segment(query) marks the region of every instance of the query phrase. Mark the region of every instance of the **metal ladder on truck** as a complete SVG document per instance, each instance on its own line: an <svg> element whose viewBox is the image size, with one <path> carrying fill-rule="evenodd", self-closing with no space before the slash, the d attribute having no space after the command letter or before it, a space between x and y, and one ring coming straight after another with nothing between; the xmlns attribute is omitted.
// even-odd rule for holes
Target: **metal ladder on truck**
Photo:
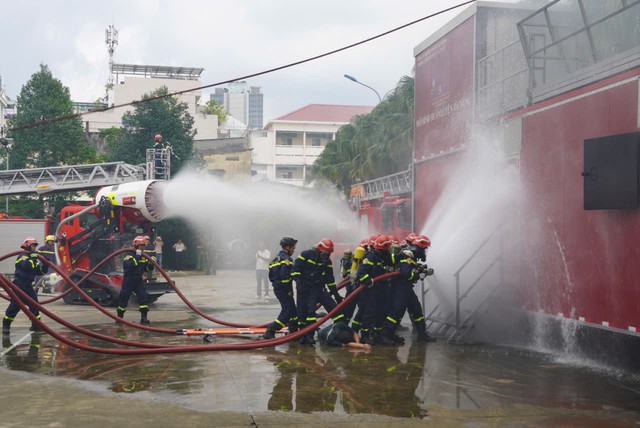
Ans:
<svg viewBox="0 0 640 428"><path fill-rule="evenodd" d="M123 162L112 162L108 163L65 166L42 168L34 168L0 171L0 196L6 196L33 193L42 194L52 192L85 190L122 183L145 180L146 174L144 167L127 164Z"/></svg>
<svg viewBox="0 0 640 428"><path fill-rule="evenodd" d="M394 195L411 192L412 188L412 172L409 168L409 170L394 174L362 182L358 184L362 189L360 199L365 201L380 198L386 195Z"/></svg>

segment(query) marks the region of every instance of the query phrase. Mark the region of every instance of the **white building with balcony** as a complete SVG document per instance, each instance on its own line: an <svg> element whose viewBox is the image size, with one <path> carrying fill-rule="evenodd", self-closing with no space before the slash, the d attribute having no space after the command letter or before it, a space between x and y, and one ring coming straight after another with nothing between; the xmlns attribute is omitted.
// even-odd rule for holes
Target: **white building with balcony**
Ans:
<svg viewBox="0 0 640 428"><path fill-rule="evenodd" d="M335 134L338 128L351 122L354 116L370 113L373 106L360 106L311 104L269 121L262 131L256 131L251 134L251 144L253 151L253 170L257 177L264 176L269 180L299 186L305 186L305 180L315 161L322 152L327 143L335 138Z"/></svg>

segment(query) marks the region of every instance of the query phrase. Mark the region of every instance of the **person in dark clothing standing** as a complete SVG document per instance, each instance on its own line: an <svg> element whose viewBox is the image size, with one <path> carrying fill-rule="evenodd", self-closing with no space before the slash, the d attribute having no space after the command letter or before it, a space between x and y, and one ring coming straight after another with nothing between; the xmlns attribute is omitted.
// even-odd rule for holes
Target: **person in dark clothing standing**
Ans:
<svg viewBox="0 0 640 428"><path fill-rule="evenodd" d="M54 235L49 235L45 237L45 244L39 247L37 251L40 255L47 259L50 262L55 265L56 263L55 250L54 246L56 239Z"/></svg>
<svg viewBox="0 0 640 428"><path fill-rule="evenodd" d="M435 342L436 338L428 334L426 328L426 323L421 304L414 289L415 281L409 291L406 308L408 313L417 333L417 339L421 342ZM412 240L410 244L404 252L411 255L415 261L426 262L426 252L431 245L430 239L424 235L416 235ZM426 277L434 274L433 268L429 268L426 264L419 264L419 279L423 281Z"/></svg>
<svg viewBox="0 0 640 428"><path fill-rule="evenodd" d="M37 249L38 254L45 258L54 265L56 265L55 249L54 247L56 239L54 235L47 235L45 238L45 244L41 246ZM42 288L44 293L53 291L46 285L45 280L46 277L41 275L37 275L35 279L35 285L36 295L38 292L38 288Z"/></svg>
<svg viewBox="0 0 640 428"><path fill-rule="evenodd" d="M290 237L283 237L280 242L281 250L278 255L272 260L268 266L268 275L273 287L273 292L281 306L281 310L275 321L268 326L266 331L262 336L263 339L273 339L275 336L275 332L288 325L290 333L298 330L296 313L297 312L293 294L293 287L291 273L293 262L292 256L298 241Z"/></svg>
<svg viewBox="0 0 640 428"><path fill-rule="evenodd" d="M366 287L360 294L359 303L359 310L362 314L361 343L373 345L376 341L374 328L377 318L380 318L379 314L384 310L384 295L385 289L380 286L376 286L373 279L388 272L385 267L391 264L388 250L391 245L391 241L386 235L380 235L371 244L372 248L366 255L357 271L357 285Z"/></svg>
<svg viewBox="0 0 640 428"><path fill-rule="evenodd" d="M297 300L297 315L299 328L301 329L317 321L315 311L317 303L321 303L328 312L336 307L336 303L331 298L325 299L326 295L323 291L323 286L327 286L332 296L340 298L337 290L333 272L333 267L330 256L334 248L333 242L329 238L324 238L314 247L301 253L294 263L291 276L296 284ZM304 336L298 341L302 344L315 344L313 332ZM344 318L344 314L339 314L334 318L334 322Z"/></svg>
<svg viewBox="0 0 640 428"><path fill-rule="evenodd" d="M147 315L149 310L148 303L148 296L144 287L143 276L144 272L152 272L154 267L143 255L143 251L146 245L146 241L144 236L138 236L133 239L132 245L135 250L135 254L127 254L123 260L124 275L121 292L120 291L117 313L118 318L123 318L127 309L128 301L132 292L135 293L139 303L139 310L141 314L140 324L146 325L150 324ZM122 321L116 320L116 324Z"/></svg>
<svg viewBox="0 0 640 428"><path fill-rule="evenodd" d="M38 243L36 239L32 237L27 236L20 247L28 253L19 255L15 264L15 278L13 283L18 287L32 299L37 302L38 298L36 293L32 285L36 276L46 274L48 270L48 265L40 261L36 250ZM20 310L20 306L12 299L5 313L2 331L3 334L10 334L10 327L16 316ZM27 303L26 299L20 298L27 305L29 310L36 318L40 318L39 310L34 305ZM42 331L41 327L32 319L31 331Z"/></svg>

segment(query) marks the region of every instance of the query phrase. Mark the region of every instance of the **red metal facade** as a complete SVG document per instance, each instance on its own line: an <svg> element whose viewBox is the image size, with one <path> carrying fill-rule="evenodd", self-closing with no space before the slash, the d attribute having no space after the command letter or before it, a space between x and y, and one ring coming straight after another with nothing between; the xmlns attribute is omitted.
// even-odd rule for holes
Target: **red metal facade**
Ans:
<svg viewBox="0 0 640 428"><path fill-rule="evenodd" d="M415 182L414 189L416 231L421 231L435 202L443 190L446 171L452 160L457 158L456 154L440 157L445 153L449 153L467 142L473 123L474 27L474 17L471 17L416 56L415 81L415 146L414 150L415 168Z"/></svg>
<svg viewBox="0 0 640 428"><path fill-rule="evenodd" d="M520 163L524 198L522 220L516 228L521 249L513 253L520 255L520 282L524 306L531 310L563 315L589 322L631 331L640 330L640 210L604 210L588 211L583 209L583 148L585 139L638 131L638 80L640 69L634 69L531 106L506 118L522 120ZM469 140L473 120L474 22L473 16L416 56L415 105L414 197L416 230L421 232L434 206L447 184L447 174L462 156L455 149Z"/></svg>
<svg viewBox="0 0 640 428"><path fill-rule="evenodd" d="M629 73L609 80L604 88L600 83L548 101L543 109L537 110L535 105L523 112L522 127L521 174L528 198L526 204L527 218L521 229L527 236L529 252L522 282L529 295L528 303L529 309L541 309L549 313L561 313L567 316L582 317L585 321L625 329L632 327L640 328L640 247L637 242L640 237L640 210L603 210L587 211L583 209L583 145L585 139L638 131L638 79L628 80Z"/></svg>

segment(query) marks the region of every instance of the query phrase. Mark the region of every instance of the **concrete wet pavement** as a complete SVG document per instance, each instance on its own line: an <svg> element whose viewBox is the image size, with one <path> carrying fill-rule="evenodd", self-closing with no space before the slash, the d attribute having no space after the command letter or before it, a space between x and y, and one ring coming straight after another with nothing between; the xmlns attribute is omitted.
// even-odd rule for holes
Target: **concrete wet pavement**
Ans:
<svg viewBox="0 0 640 428"><path fill-rule="evenodd" d="M558 356L494 346L478 345L417 344L408 329L402 332L407 343L399 348L375 346L371 352L353 351L321 345L303 346L294 343L253 350L137 356L95 354L60 344L47 334L28 334L26 316L20 314L9 337L4 337L0 374L0 427L45 426L146 426L157 423L166 426L355 426L640 426L640 379L637 375L577 362L565 362ZM276 300L255 299L254 271L219 271L217 276L180 275L175 278L179 288L196 307L217 318L240 323L263 323L277 316L279 306ZM61 317L95 331L115 337L162 344L203 344L202 337L170 335L144 332L128 326L120 327L91 307L54 303L46 306ZM215 326L189 311L176 294L162 296L151 308L152 325L171 329ZM73 340L96 346L113 346L79 335L46 319L46 323ZM253 341L255 336L216 336L212 344ZM126 319L137 320L139 313L130 307Z"/></svg>

